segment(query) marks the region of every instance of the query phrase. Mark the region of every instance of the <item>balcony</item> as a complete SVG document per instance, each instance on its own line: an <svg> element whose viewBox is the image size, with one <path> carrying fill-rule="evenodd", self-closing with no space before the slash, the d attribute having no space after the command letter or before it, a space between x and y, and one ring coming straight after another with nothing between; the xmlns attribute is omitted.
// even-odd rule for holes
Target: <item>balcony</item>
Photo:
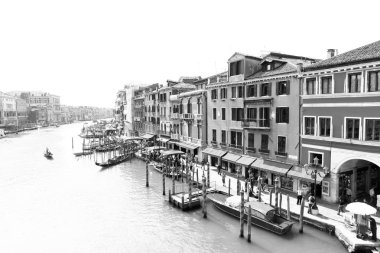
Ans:
<svg viewBox="0 0 380 253"><path fill-rule="evenodd" d="M264 154L268 154L271 152L267 149L259 149L259 152Z"/></svg>
<svg viewBox="0 0 380 253"><path fill-rule="evenodd" d="M195 137L190 137L191 139L191 143L198 145L202 145L202 143L201 139L193 138Z"/></svg>
<svg viewBox="0 0 380 253"><path fill-rule="evenodd" d="M179 140L179 134L171 134L171 139Z"/></svg>
<svg viewBox="0 0 380 253"><path fill-rule="evenodd" d="M170 116L170 117L172 120L175 119L180 119L180 117L179 113L172 113Z"/></svg>
<svg viewBox="0 0 380 253"><path fill-rule="evenodd" d="M219 143L221 147L227 147L227 143L223 142Z"/></svg>
<svg viewBox="0 0 380 253"><path fill-rule="evenodd" d="M243 148L244 147L240 145L230 144L229 145L230 148L242 150Z"/></svg>
<svg viewBox="0 0 380 253"><path fill-rule="evenodd" d="M256 119L243 119L241 122L241 126L244 128L254 128L258 127L258 125Z"/></svg>
<svg viewBox="0 0 380 253"><path fill-rule="evenodd" d="M211 141L212 146L216 147L218 145L217 141Z"/></svg>
<svg viewBox="0 0 380 253"><path fill-rule="evenodd" d="M275 154L277 156L281 156L286 157L289 155L285 152L280 152L276 151Z"/></svg>
<svg viewBox="0 0 380 253"><path fill-rule="evenodd" d="M135 104L135 106L133 106L137 109L142 107L144 105L139 104Z"/></svg>
<svg viewBox="0 0 380 253"><path fill-rule="evenodd" d="M256 148L252 147L248 147L245 149L249 152L255 153L256 152Z"/></svg>
<svg viewBox="0 0 380 253"><path fill-rule="evenodd" d="M194 119L194 115L191 113L185 113L181 115L181 119L187 120L191 120Z"/></svg>
<svg viewBox="0 0 380 253"><path fill-rule="evenodd" d="M135 115L134 120L135 121L140 121L140 117L136 117Z"/></svg>
<svg viewBox="0 0 380 253"><path fill-rule="evenodd" d="M202 118L203 114L194 114L194 119L197 120L202 120Z"/></svg>
<svg viewBox="0 0 380 253"><path fill-rule="evenodd" d="M190 137L181 135L180 137L180 141L187 142L188 142L189 138Z"/></svg>
<svg viewBox="0 0 380 253"><path fill-rule="evenodd" d="M192 143L190 144L195 144L200 146L202 145L202 141L203 140L192 137L185 136L181 135L180 137L179 135L179 140L185 142Z"/></svg>

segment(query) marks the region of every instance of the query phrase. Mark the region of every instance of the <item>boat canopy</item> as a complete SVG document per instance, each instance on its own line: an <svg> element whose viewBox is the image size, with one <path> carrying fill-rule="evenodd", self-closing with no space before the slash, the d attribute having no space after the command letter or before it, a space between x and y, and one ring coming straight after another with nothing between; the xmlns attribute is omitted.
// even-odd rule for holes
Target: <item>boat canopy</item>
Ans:
<svg viewBox="0 0 380 253"><path fill-rule="evenodd" d="M245 207L248 208L250 204L252 209L253 215L257 216L261 218L264 218L270 221L273 221L274 217L275 209L269 205L262 202L254 201L250 201L245 203Z"/></svg>
<svg viewBox="0 0 380 253"><path fill-rule="evenodd" d="M161 151L162 156L167 156L171 155L184 154L184 152L177 150L165 150Z"/></svg>
<svg viewBox="0 0 380 253"><path fill-rule="evenodd" d="M162 149L166 149L166 147L156 146L152 146L150 147L149 147L144 148L148 151L158 150Z"/></svg>
<svg viewBox="0 0 380 253"><path fill-rule="evenodd" d="M241 196L232 196L227 198L226 199L225 204L231 207L235 208L239 208L239 207L241 203Z"/></svg>

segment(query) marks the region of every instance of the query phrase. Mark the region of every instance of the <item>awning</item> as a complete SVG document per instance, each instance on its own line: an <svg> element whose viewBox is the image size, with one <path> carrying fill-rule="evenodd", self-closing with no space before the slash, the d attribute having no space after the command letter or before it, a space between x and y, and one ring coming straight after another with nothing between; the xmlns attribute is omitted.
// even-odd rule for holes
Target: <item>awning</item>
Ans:
<svg viewBox="0 0 380 253"><path fill-rule="evenodd" d="M168 142L170 139L161 137L162 138L158 138L157 141L160 141L164 143Z"/></svg>
<svg viewBox="0 0 380 253"><path fill-rule="evenodd" d="M184 152L177 150L162 150L161 153L163 156L173 155L180 154L184 154Z"/></svg>
<svg viewBox="0 0 380 253"><path fill-rule="evenodd" d="M149 147L144 148L148 151L157 150L161 149L165 149L165 147L157 146L152 146L150 147Z"/></svg>
<svg viewBox="0 0 380 253"><path fill-rule="evenodd" d="M306 173L306 171L304 168L296 166L294 166L291 170L290 169L286 175L288 177L292 177L300 179L304 181L313 183L315 182L315 178L311 175L312 170L309 169L308 173ZM316 177L317 184L320 184L324 177L320 176L325 174L322 171L321 173L317 173L317 179Z"/></svg>
<svg viewBox="0 0 380 253"><path fill-rule="evenodd" d="M231 153L227 153L226 155L222 157L222 159L227 161L235 163L240 157L241 159L241 156L240 155L236 155Z"/></svg>
<svg viewBox="0 0 380 253"><path fill-rule="evenodd" d="M241 158L236 161L236 163L246 166L248 166L252 164L257 158L253 157L245 156L241 156Z"/></svg>
<svg viewBox="0 0 380 253"><path fill-rule="evenodd" d="M154 137L154 135L150 134L146 134L142 136L141 137L141 138L146 139L150 139Z"/></svg>
<svg viewBox="0 0 380 253"><path fill-rule="evenodd" d="M257 169L269 171L278 175L285 175L288 171L293 165L277 162L274 161L264 160L260 158L259 158L250 166L256 167Z"/></svg>
<svg viewBox="0 0 380 253"><path fill-rule="evenodd" d="M206 149L201 152L208 154L209 155L210 155L218 157L220 157L227 153L227 151L219 150L211 148L206 148Z"/></svg>
<svg viewBox="0 0 380 253"><path fill-rule="evenodd" d="M187 149L191 149L193 150L199 147L195 146L194 146L190 144L182 142L177 142L179 143L175 143L179 146Z"/></svg>

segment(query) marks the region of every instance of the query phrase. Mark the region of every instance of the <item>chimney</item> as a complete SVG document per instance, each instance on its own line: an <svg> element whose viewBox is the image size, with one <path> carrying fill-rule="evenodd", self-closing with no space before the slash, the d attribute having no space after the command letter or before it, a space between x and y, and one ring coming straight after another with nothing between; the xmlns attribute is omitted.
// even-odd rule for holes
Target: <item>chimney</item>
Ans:
<svg viewBox="0 0 380 253"><path fill-rule="evenodd" d="M296 64L297 66L297 72L300 73L302 72L303 68L303 63L298 63Z"/></svg>
<svg viewBox="0 0 380 253"><path fill-rule="evenodd" d="M327 49L327 59L331 58L337 55L338 54L338 50L336 49Z"/></svg>

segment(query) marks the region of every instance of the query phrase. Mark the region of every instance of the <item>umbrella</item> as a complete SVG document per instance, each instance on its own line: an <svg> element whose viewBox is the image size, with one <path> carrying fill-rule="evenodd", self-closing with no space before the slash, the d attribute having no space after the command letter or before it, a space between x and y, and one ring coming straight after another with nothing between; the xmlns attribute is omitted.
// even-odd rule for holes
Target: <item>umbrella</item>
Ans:
<svg viewBox="0 0 380 253"><path fill-rule="evenodd" d="M361 202L354 202L352 203L351 203L346 206L346 210L347 210L352 213L362 215L371 215L376 213L377 211L375 208L365 203Z"/></svg>

